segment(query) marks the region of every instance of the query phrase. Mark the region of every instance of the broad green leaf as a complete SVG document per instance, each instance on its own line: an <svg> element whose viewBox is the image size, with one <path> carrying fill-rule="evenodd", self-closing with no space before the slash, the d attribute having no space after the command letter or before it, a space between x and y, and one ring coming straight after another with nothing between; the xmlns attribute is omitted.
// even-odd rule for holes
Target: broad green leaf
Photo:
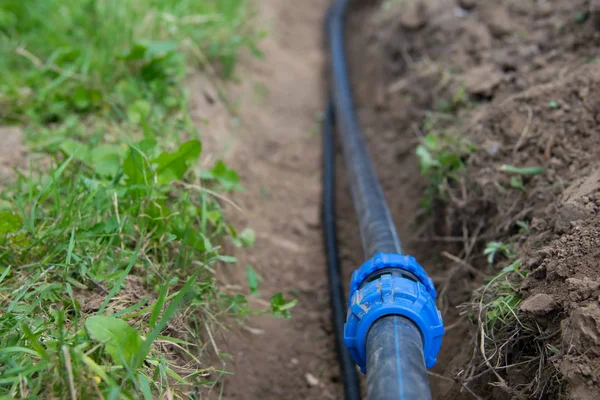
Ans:
<svg viewBox="0 0 600 400"><path fill-rule="evenodd" d="M522 176L518 175L514 176L513 175L510 179L510 184L513 188L521 190L524 190L524 185Z"/></svg>
<svg viewBox="0 0 600 400"><path fill-rule="evenodd" d="M234 189L239 189L242 187L239 185L240 177L234 170L227 167L223 161L218 161L211 171L204 172L202 176L205 179L215 180L221 184L226 191L230 191Z"/></svg>
<svg viewBox="0 0 600 400"><path fill-rule="evenodd" d="M64 152L67 156L72 157L86 164L91 165L91 153L89 147L86 145L71 139L66 139L60 146L60 150Z"/></svg>
<svg viewBox="0 0 600 400"><path fill-rule="evenodd" d="M247 280L251 294L258 294L258 289L259 279L252 265L248 264L246 268L246 272Z"/></svg>
<svg viewBox="0 0 600 400"><path fill-rule="evenodd" d="M146 50L145 55L146 59L153 59L158 57L162 57L177 50L178 46L177 42L171 41L154 41L152 42L149 41L145 42L146 46Z"/></svg>
<svg viewBox="0 0 600 400"><path fill-rule="evenodd" d="M435 160L428 149L424 145L419 145L416 150L416 153L419 158L420 162L420 169L422 176L428 173L431 169L439 166L439 161Z"/></svg>
<svg viewBox="0 0 600 400"><path fill-rule="evenodd" d="M423 140L423 144L428 148L432 150L434 150L438 149L439 144L439 140L437 136L432 134L429 134L425 136Z"/></svg>
<svg viewBox="0 0 600 400"><path fill-rule="evenodd" d="M150 103L144 100L137 100L127 108L127 112L128 120L132 123L137 125L141 123L141 122L149 117L152 109L152 107Z"/></svg>
<svg viewBox="0 0 600 400"><path fill-rule="evenodd" d="M202 148L201 141L193 140L182 144L176 152L172 153L165 152L161 154L156 158L152 160L152 164L156 165L156 172L159 183L165 184L173 181L182 179L189 168L189 166L193 161L197 160L200 155Z"/></svg>
<svg viewBox="0 0 600 400"><path fill-rule="evenodd" d="M127 186L140 185L144 185L151 181L152 176L152 172L146 156L138 149L132 146L127 157L124 161L122 167L123 171L128 178L127 181Z"/></svg>
<svg viewBox="0 0 600 400"><path fill-rule="evenodd" d="M9 234L18 232L22 228L23 224L23 220L20 216L9 211L0 212L0 239L4 237Z"/></svg>
<svg viewBox="0 0 600 400"><path fill-rule="evenodd" d="M112 145L102 145L91 149L91 163L96 173L105 176L113 176L117 174L121 164L120 158L122 153L119 147Z"/></svg>
<svg viewBox="0 0 600 400"><path fill-rule="evenodd" d="M102 185L102 182L98 180L88 178L84 176L81 176L81 181L88 191L93 192L97 191Z"/></svg>
<svg viewBox="0 0 600 400"><path fill-rule="evenodd" d="M87 90L82 86L79 86L73 95L73 102L75 106L78 110L83 110L87 109L90 105L90 97Z"/></svg>
<svg viewBox="0 0 600 400"><path fill-rule="evenodd" d="M502 270L503 273L515 272L519 272L518 271L522 264L520 259L518 259Z"/></svg>
<svg viewBox="0 0 600 400"><path fill-rule="evenodd" d="M119 59L130 61L142 60L146 54L147 46L144 42L135 42L130 49L120 55Z"/></svg>
<svg viewBox="0 0 600 400"><path fill-rule="evenodd" d="M247 228L243 230L239 236L239 238L243 247L249 247L253 246L256 240L256 233L253 229Z"/></svg>
<svg viewBox="0 0 600 400"><path fill-rule="evenodd" d="M280 292L271 297L271 305L274 316L281 316L285 318L290 318L291 316L288 310L292 308L297 304L297 300L290 301L286 301L281 292Z"/></svg>
<svg viewBox="0 0 600 400"><path fill-rule="evenodd" d="M211 211L207 211L205 214L206 217L211 223L216 224L223 219L223 217L221 211L217 210L213 210Z"/></svg>
<svg viewBox="0 0 600 400"><path fill-rule="evenodd" d="M234 245L238 247L251 247L255 243L256 239L256 235L255 231L249 228L244 229L241 233L238 234L234 227L230 225L227 226L229 231L231 240Z"/></svg>
<svg viewBox="0 0 600 400"><path fill-rule="evenodd" d="M142 347L144 342L138 332L127 323L121 319L109 316L91 316L86 319L85 324L86 329L91 338L97 341L105 344L106 351L111 357L115 364L126 365L132 368L137 368L137 365L133 364L136 355Z"/></svg>

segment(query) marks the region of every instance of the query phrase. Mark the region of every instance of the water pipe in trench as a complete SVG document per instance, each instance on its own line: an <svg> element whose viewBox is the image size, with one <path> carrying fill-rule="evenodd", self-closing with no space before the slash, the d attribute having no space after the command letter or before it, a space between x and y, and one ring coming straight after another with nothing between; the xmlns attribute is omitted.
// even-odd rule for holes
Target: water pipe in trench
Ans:
<svg viewBox="0 0 600 400"><path fill-rule="evenodd" d="M324 121L323 138L324 163L323 168L323 219L333 317L346 400L359 400L361 394L355 363L367 377L367 400L431 400L431 394L426 368L434 367L444 331L443 322L435 301L437 295L432 280L413 257L403 254L399 238L382 190L365 145L353 104L346 61L344 35L349 0L334 0L326 19L326 34L329 45L331 69L331 97ZM353 273L347 304L344 299L340 275L335 220L335 162L334 131L337 131L356 213L366 262Z"/></svg>

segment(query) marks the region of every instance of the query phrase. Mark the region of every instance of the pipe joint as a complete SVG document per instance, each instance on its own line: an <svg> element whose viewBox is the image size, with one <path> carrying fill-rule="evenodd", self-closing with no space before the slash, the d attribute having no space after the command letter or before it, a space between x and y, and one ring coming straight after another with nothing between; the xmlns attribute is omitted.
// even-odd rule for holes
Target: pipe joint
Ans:
<svg viewBox="0 0 600 400"><path fill-rule="evenodd" d="M352 276L350 296L346 322L344 326L344 340L354 360L359 366L362 372L366 374L366 349L367 337L370 327L379 319L385 316L396 315L404 317L411 321L419 328L423 341L423 349L426 366L430 368L434 366L440 349L444 328L440 311L437 308L435 300L437 296L433 283L425 271L413 257L399 254L387 254L379 253L362 265ZM397 275L389 272L395 269L418 278L412 280L404 274ZM368 279L382 270L386 271L374 280Z"/></svg>

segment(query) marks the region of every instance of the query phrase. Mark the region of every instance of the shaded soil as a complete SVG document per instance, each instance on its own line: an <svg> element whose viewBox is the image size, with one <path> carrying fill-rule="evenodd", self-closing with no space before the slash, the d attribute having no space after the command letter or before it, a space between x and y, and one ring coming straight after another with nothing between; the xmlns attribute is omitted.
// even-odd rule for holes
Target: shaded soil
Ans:
<svg viewBox="0 0 600 400"><path fill-rule="evenodd" d="M599 230L600 110L600 65L595 59L600 38L596 3L587 1L420 1L366 2L356 7L352 16L350 52L356 96L361 120L406 250L420 260L434 277L440 293L440 304L448 329L437 366L431 378L435 398L554 398L591 399L600 397L598 377L600 356L599 338L600 234ZM425 212L419 205L428 181L420 176L415 151L426 135L465 137L477 150L460 154L467 171L442 182L430 212ZM515 317L492 336L481 336L476 320L468 322L480 300L470 293L517 258L521 260L520 272L528 278L508 281L523 301L514 307ZM351 203L342 199L341 209L348 218L340 223L347 271L354 269L361 258L352 229ZM482 252L488 241L499 241L509 244L515 254L491 266ZM541 173L519 176L505 172L507 165L521 168L542 167Z"/></svg>
<svg viewBox="0 0 600 400"><path fill-rule="evenodd" d="M257 242L252 249L235 251L241 263L220 276L223 288L235 292L247 292L245 265L251 263L261 278L259 286L261 298L250 300L259 308L269 307L268 298L280 290L287 299L299 299L291 320L282 320L267 316L251 319L242 327L231 329L218 340L218 349L231 355L226 368L236 374L224 377L224 384L213 390L214 398L233 399L339 399L342 395L334 343L331 331L328 290L320 224L321 170L321 147L319 115L322 110L324 56L322 45L322 19L329 0L309 0L298 2L264 0L259 2L259 24L268 28L269 36L261 44L266 60L245 60L239 72L240 84L230 88L231 99L240 105L239 117L224 124L212 122L223 115L217 109L219 104L208 105L202 92L212 91L197 80L192 81L197 98L193 100L195 118L212 121L202 130L206 150L216 157L223 157L241 176L245 192L233 197L244 212L229 208L228 219L239 229L250 225L257 233Z"/></svg>

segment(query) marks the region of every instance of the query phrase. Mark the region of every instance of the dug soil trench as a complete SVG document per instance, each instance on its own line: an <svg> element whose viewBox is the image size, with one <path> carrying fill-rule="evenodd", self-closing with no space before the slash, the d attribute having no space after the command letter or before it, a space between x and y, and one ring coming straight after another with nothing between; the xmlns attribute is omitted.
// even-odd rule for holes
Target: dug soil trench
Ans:
<svg viewBox="0 0 600 400"><path fill-rule="evenodd" d="M430 376L434 399L591 399L600 398L600 289L600 174L599 98L600 66L595 59L600 39L596 1L536 1L408 0L356 2L349 21L349 59L358 114L406 253L412 254L425 266L436 283L447 332L438 361ZM320 146L318 116L326 86L322 20L328 0L293 2L266 0L260 2L261 20L269 25L271 35L263 44L266 61L251 62L241 74L250 81L233 91L242 106L240 126L226 154L227 161L241 173L247 193L235 197L245 213L231 212L238 226L250 225L259 233L256 247L238 254L242 264L251 263L262 277L260 292L265 298L278 291L298 300L292 321L258 317L217 345L232 356L235 375L224 379L223 399L341 399L342 393L331 328L320 222ZM338 228L345 279L364 261L348 187L341 172L338 187ZM227 272L221 279L234 290L246 282L241 270Z"/></svg>
<svg viewBox="0 0 600 400"><path fill-rule="evenodd" d="M349 30L351 66L360 118L406 251L414 255L434 277L447 330L438 364L430 377L435 398L538 399L600 399L600 230L600 147L599 120L600 111L598 54L600 9L594 1L525 1L408 0L356 3ZM354 268L361 258L353 228L351 204L342 198L340 207L348 217L340 228L347 272Z"/></svg>

